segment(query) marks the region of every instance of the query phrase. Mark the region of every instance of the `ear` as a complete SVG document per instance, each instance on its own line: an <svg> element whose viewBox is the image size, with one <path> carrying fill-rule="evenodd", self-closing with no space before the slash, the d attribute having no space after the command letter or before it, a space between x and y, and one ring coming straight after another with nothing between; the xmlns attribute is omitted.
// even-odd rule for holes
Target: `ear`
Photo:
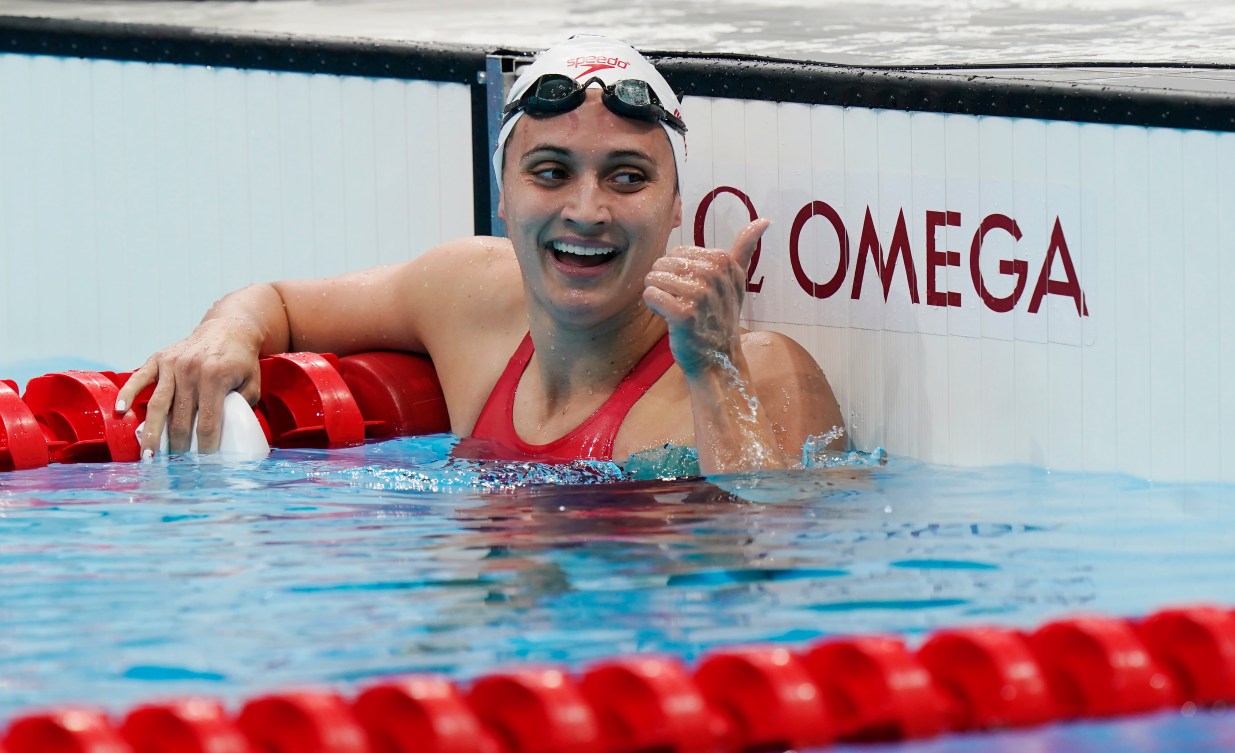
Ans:
<svg viewBox="0 0 1235 753"><path fill-rule="evenodd" d="M682 201L680 191L676 193L675 191L673 213L673 223L672 227L675 229L681 226L682 222Z"/></svg>
<svg viewBox="0 0 1235 753"><path fill-rule="evenodd" d="M504 205L505 191L499 188L499 194L497 212L498 216L504 223L507 219Z"/></svg>

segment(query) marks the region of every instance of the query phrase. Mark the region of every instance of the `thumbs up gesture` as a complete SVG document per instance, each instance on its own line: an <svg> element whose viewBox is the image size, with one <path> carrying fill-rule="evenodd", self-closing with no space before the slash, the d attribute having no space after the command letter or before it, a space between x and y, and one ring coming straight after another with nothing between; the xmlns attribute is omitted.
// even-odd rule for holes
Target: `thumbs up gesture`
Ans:
<svg viewBox="0 0 1235 753"><path fill-rule="evenodd" d="M644 303L668 322L672 354L689 379L715 363L717 354L733 359L740 346L739 324L748 266L761 237L771 221L760 217L742 229L729 249L708 249L691 246L678 246L657 260L645 278Z"/></svg>

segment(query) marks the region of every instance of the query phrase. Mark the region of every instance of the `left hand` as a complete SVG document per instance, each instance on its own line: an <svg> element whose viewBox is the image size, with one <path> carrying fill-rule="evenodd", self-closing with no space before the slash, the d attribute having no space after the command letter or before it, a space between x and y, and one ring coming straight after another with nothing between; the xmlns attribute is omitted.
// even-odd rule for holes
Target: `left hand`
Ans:
<svg viewBox="0 0 1235 753"><path fill-rule="evenodd" d="M676 247L656 261L645 279L644 303L668 322L671 348L675 359L688 378L698 375L716 363L715 355L719 353L731 359L737 354L740 342L739 324L749 262L761 237L772 221L760 218L747 225L738 235L730 249L707 249L690 246Z"/></svg>

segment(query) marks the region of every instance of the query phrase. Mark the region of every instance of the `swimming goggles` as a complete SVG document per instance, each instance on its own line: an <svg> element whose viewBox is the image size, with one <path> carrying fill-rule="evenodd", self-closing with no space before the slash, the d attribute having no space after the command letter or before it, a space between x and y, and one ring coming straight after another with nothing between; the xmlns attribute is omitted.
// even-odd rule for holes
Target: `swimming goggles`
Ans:
<svg viewBox="0 0 1235 753"><path fill-rule="evenodd" d="M687 129L683 120L664 108L650 84L638 79L625 79L607 85L598 77L594 77L581 84L564 74L548 73L533 82L519 99L508 104L503 111L503 126L520 111L535 116L555 115L575 110L585 101L587 88L594 82L602 85L602 102L612 112L620 116L652 123L661 122L684 135Z"/></svg>

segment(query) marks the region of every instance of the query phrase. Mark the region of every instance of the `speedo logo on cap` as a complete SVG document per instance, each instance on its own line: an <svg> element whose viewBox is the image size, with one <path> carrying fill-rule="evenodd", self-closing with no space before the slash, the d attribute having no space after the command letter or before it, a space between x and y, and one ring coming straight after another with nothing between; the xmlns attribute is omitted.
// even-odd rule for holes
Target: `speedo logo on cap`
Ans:
<svg viewBox="0 0 1235 753"><path fill-rule="evenodd" d="M586 68L574 77L577 79L603 70L614 69L625 69L630 65L627 61L617 57L591 56L580 56L566 60L566 68Z"/></svg>

